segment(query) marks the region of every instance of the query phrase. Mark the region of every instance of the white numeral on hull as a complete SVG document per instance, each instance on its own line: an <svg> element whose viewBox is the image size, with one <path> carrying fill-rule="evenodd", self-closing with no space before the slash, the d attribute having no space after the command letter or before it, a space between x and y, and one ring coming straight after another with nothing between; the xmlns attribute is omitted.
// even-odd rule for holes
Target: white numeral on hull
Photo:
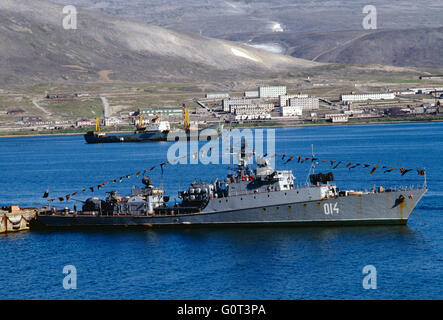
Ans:
<svg viewBox="0 0 443 320"><path fill-rule="evenodd" d="M325 215L327 215L338 214L339 212L338 204L337 202L335 203L325 203L324 206L323 205Z"/></svg>

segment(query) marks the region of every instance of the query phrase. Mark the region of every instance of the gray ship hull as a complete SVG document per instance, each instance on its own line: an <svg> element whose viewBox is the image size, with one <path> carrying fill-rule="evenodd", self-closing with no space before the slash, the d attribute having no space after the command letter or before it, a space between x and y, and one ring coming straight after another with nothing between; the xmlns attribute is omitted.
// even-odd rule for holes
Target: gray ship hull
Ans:
<svg viewBox="0 0 443 320"><path fill-rule="evenodd" d="M58 229L69 228L113 228L140 227L144 228L165 227L187 227L198 226L213 227L236 226L317 226L340 225L363 225L406 224L413 210L426 191L426 189L412 189L408 190L343 196L325 199L308 201L299 201L299 199L309 198L315 187L304 188L277 192L270 192L211 199L206 207L200 213L150 216L144 215L99 216L89 215L43 215L38 217L38 223L41 227Z"/></svg>

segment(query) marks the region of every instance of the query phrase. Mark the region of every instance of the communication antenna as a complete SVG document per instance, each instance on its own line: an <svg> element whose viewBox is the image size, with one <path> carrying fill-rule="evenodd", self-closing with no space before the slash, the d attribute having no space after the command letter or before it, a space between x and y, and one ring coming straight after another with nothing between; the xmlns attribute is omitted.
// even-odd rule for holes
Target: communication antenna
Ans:
<svg viewBox="0 0 443 320"><path fill-rule="evenodd" d="M310 169L308 175L306 179L305 184L307 186L309 185L310 175L315 173L315 163L314 158L315 160L314 147L312 143L311 146L311 154L312 156L311 161L312 159Z"/></svg>
<svg viewBox="0 0 443 320"><path fill-rule="evenodd" d="M426 190L427 188L427 177L426 168L424 168L424 182L423 186Z"/></svg>

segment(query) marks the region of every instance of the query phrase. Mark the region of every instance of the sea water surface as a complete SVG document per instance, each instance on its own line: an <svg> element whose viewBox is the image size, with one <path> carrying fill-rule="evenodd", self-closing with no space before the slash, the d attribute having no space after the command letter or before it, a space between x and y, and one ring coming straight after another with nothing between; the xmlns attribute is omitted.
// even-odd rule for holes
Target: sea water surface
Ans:
<svg viewBox="0 0 443 320"><path fill-rule="evenodd" d="M401 124L283 128L275 129L276 153L310 156L313 143L317 158L409 168L426 168L429 191L418 205L406 226L286 228L247 228L160 230L29 232L0 235L0 299L442 299L443 293L443 123ZM50 197L63 196L164 162L171 143L139 143L86 145L82 136L0 138L0 205L40 206L47 203L41 196L49 187ZM370 189L374 186L405 186L423 184L423 178L413 171L403 176L397 170L387 174L380 169L370 176L369 169L344 167L334 170L337 185L342 188ZM228 165L166 165L163 177L163 185L173 202L178 190L186 188L196 177L209 181L226 178ZM130 191L131 185L140 185L140 177L133 176L120 183L107 185L97 192L76 195L81 200L92 195L102 195L116 188L123 194ZM293 170L300 185L306 181L309 164L287 163L278 156L275 161L278 168ZM63 268L67 265L75 266L77 273L77 290L63 289ZM364 290L362 269L367 265L373 265L377 272L377 289ZM151 173L155 183L159 186L161 179L159 167ZM315 170L326 172L332 168L329 163L323 163ZM54 205L72 207L73 201L61 203L55 200Z"/></svg>

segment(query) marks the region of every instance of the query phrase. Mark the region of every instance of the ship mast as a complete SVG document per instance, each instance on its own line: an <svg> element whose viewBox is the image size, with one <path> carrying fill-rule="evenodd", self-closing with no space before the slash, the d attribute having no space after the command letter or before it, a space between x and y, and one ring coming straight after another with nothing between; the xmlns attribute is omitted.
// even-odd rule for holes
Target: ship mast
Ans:
<svg viewBox="0 0 443 320"><path fill-rule="evenodd" d="M314 174L315 172L315 160L314 147L312 143L311 145L311 152L312 158L310 169L306 179L305 184L307 186L309 185L310 175Z"/></svg>
<svg viewBox="0 0 443 320"><path fill-rule="evenodd" d="M240 150L238 153L238 175L241 176L247 174L247 164L248 158L252 156L255 152L247 152L246 149L247 145L247 141L243 139L242 138Z"/></svg>

